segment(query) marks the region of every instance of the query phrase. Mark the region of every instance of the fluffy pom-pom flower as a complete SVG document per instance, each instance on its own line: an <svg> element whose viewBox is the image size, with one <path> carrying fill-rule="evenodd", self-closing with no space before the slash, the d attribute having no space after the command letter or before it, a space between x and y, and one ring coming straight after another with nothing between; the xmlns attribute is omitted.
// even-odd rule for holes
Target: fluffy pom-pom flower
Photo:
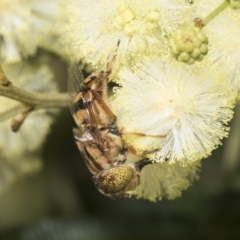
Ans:
<svg viewBox="0 0 240 240"><path fill-rule="evenodd" d="M69 10L70 22L69 42L73 44L75 50L74 53L78 59L85 57L90 62L98 67L105 65L108 58L117 48L117 53L122 64L130 64L139 59L145 55L158 55L164 52L164 36L174 29L179 24L184 21L188 7L186 3L173 0L169 1L159 0L145 0L140 2L136 0L110 1L105 0L95 1L84 1L80 0L70 4ZM119 46L117 47L119 41Z"/></svg>
<svg viewBox="0 0 240 240"><path fill-rule="evenodd" d="M207 35L209 39L209 50L208 55L209 61L214 62L216 66L218 65L219 71L226 75L227 82L236 96L240 99L240 57L239 59L240 51L240 43L239 39L240 33L240 9L233 9L229 6L213 18L204 28L204 30ZM208 14L215 10L224 1L218 0L212 1L196 1L196 3L192 5L192 8L195 13L195 16L199 17L202 19L206 18Z"/></svg>
<svg viewBox="0 0 240 240"><path fill-rule="evenodd" d="M198 172L201 166L201 162L197 161L184 167L180 163L170 164L167 162L157 163L144 167L141 173L141 184L133 191L129 193L134 197L139 198L147 199L154 202L160 200L165 197L171 200L181 196L183 190L185 190L190 187L194 180L199 179ZM128 159L128 162L135 162L136 158L131 155Z"/></svg>
<svg viewBox="0 0 240 240"><path fill-rule="evenodd" d="M34 54L41 38L41 34L43 34L51 25L56 17L58 10L58 4L59 0L48 1L44 0L14 0L10 1L6 0L1 0L0 3L0 47L0 61L3 62L13 63L21 60L22 56L26 56Z"/></svg>
<svg viewBox="0 0 240 240"><path fill-rule="evenodd" d="M217 146L221 144L221 138L228 136L228 128L226 125L232 117L233 98L227 88L220 80L223 77L209 64L207 69L196 68L188 67L184 64L178 64L170 62L166 64L146 58L142 63L137 65L134 71L130 69L123 69L119 74L119 82L122 86L116 89L115 97L110 102L112 108L118 119L118 125L122 132L125 142L134 153L138 155L145 155L149 157L154 161L158 161L162 162L166 160L170 163L174 163L179 160L185 165L192 161L198 160L208 156Z"/></svg>

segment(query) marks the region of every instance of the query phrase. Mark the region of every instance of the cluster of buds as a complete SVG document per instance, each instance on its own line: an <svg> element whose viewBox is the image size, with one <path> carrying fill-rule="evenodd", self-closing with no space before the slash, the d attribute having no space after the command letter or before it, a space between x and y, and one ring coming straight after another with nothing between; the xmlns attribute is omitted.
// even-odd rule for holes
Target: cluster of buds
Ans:
<svg viewBox="0 0 240 240"><path fill-rule="evenodd" d="M178 61L183 62L190 64L192 64L196 61L201 61L208 52L208 38L204 32L199 27L195 27L191 29L186 29L180 30L171 37L170 42L170 51L172 56L178 60Z"/></svg>

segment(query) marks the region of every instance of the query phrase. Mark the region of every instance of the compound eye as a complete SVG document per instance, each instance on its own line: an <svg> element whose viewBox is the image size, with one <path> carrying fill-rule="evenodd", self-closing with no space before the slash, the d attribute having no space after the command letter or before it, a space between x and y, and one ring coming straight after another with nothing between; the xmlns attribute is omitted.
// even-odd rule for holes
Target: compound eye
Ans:
<svg viewBox="0 0 240 240"><path fill-rule="evenodd" d="M131 182L135 176L135 174L134 169L128 166L117 166L100 172L95 178L95 182L96 186L98 189L106 194L112 194L117 193L126 189Z"/></svg>

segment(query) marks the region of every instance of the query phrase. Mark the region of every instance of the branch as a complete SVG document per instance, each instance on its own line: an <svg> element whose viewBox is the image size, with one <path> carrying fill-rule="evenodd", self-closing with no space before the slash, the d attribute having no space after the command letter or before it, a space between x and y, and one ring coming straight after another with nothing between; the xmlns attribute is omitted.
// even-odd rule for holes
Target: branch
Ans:
<svg viewBox="0 0 240 240"><path fill-rule="evenodd" d="M42 93L24 90L13 85L6 77L4 73L0 71L0 96L2 96L21 102L16 106L9 109L2 113L0 113L0 121L2 121L12 117L19 113L23 113L24 111L28 111L29 109L33 109L35 110L45 108L43 109L52 108L58 108L67 107L69 104L69 95L66 93Z"/></svg>
<svg viewBox="0 0 240 240"><path fill-rule="evenodd" d="M1 81L0 88L0 95L9 98L13 99L17 101L22 102L31 106L34 106L35 109L44 108L52 108L67 107L69 103L69 97L67 93L41 93L29 91L24 90L13 85L9 82L8 84L4 83L4 85Z"/></svg>
<svg viewBox="0 0 240 240"><path fill-rule="evenodd" d="M19 119L12 119L11 125L11 129L13 132L17 132L20 128L23 123L31 111L32 112L34 109L34 107L31 107L31 108L23 112L22 113Z"/></svg>

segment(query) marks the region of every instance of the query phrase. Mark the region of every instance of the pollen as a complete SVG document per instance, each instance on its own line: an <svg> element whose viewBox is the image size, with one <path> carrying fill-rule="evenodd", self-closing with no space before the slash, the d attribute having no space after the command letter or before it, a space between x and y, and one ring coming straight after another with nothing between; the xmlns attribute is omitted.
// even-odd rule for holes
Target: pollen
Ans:
<svg viewBox="0 0 240 240"><path fill-rule="evenodd" d="M109 56L117 49L117 60L115 68L116 73L120 68L119 60L122 66L131 64L132 65L144 56L158 56L166 52L167 45L165 36L175 30L187 17L188 8L185 3L179 3L179 1L171 0L167 1L163 0L143 0L140 5L138 0L133 0L129 1L125 0L120 1L95 0L91 1L75 1L68 5L68 14L70 23L69 27L71 30L67 36L77 58L81 59L83 57L87 59L95 68L102 68Z"/></svg>
<svg viewBox="0 0 240 240"><path fill-rule="evenodd" d="M146 15L146 20L153 22L157 22L159 19L159 15L160 15L158 11L154 10L156 11L149 11Z"/></svg>
<svg viewBox="0 0 240 240"><path fill-rule="evenodd" d="M113 24L113 25L116 29L126 32L124 33L130 36L130 35L135 34L139 32L150 32L154 31L157 27L157 26L159 19L160 13L156 10L150 10L146 12L142 11L140 13L136 13L132 8L125 4L124 4L119 7L117 11L115 20Z"/></svg>

